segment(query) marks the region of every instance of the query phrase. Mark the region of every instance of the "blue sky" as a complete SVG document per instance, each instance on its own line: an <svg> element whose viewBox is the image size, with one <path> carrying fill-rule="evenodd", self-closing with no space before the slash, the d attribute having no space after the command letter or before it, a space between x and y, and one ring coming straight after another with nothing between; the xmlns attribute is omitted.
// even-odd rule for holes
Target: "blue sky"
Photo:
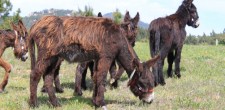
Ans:
<svg viewBox="0 0 225 110"><path fill-rule="evenodd" d="M76 10L79 8L83 10L85 5L89 5L90 6L94 9L94 13L96 14L101 11L103 15L109 12L114 12L118 8L120 12L125 14L126 10L130 11L131 16L135 16L135 15L138 11L140 14L140 19L144 22L149 23L154 19L158 18L159 17L163 17L174 13L180 5L181 4L183 0L11 0L11 1L13 5L13 11L18 10L16 9L20 8L22 12L21 15L24 16L30 15L28 14L35 11L40 11L44 9L48 9L52 8L59 9L65 9ZM196 5L200 19L200 25L201 26L196 29L189 27L186 28L188 34L198 35L202 35L204 31L207 35L213 30L217 33L219 33L223 31L225 27L225 0L194 0L194 4Z"/></svg>

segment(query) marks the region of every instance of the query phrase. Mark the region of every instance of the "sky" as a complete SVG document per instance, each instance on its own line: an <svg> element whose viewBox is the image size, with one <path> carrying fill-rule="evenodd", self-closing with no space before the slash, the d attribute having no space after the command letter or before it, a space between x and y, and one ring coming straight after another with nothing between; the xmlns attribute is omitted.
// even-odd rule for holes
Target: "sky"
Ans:
<svg viewBox="0 0 225 110"><path fill-rule="evenodd" d="M45 9L52 9L50 8L59 9L63 9L78 10L78 8L82 9L83 11L85 6L89 6L93 8L94 14L101 12L103 15L110 12L115 12L117 8L123 15L127 11L131 12L130 13L131 17L134 17L138 11L140 14L140 20L144 22L149 24L151 21L159 17L164 17L169 15L175 13L178 8L181 4L183 0L11 0L11 2L13 6L13 11L11 12L15 12L18 8L20 8L22 17L27 16L32 12L37 11L41 11ZM193 2L197 8L200 20L200 25L198 28L186 27L187 34L198 35L203 35L204 32L207 36L208 35L212 32L213 29L216 33L222 33L225 28L225 0L194 0Z"/></svg>

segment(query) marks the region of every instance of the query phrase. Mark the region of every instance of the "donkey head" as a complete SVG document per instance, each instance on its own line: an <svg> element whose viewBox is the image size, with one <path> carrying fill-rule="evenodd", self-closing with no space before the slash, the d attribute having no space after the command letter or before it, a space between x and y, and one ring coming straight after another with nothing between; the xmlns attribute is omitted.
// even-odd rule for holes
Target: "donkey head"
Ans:
<svg viewBox="0 0 225 110"><path fill-rule="evenodd" d="M98 17L103 17L100 11L97 16Z"/></svg>
<svg viewBox="0 0 225 110"><path fill-rule="evenodd" d="M16 25L12 23L11 22L11 27L12 27L15 33L16 38L15 36L14 47L14 54L16 57L17 58L21 59L22 61L26 61L27 57L28 59L28 55L27 53L28 51L26 43L26 39L28 35L27 31L21 20L19 20L18 23L18 25Z"/></svg>
<svg viewBox="0 0 225 110"><path fill-rule="evenodd" d="M132 91L134 95L139 97L139 99L145 102L150 103L153 101L154 97L154 93L153 89L155 85L154 84L154 78L153 74L150 70L150 66L151 67L157 62L160 57L158 56L156 56L156 57L145 62L141 63L137 60L134 60L133 63L134 64L136 68L130 76L130 81L128 82L128 86L130 86L130 90Z"/></svg>
<svg viewBox="0 0 225 110"><path fill-rule="evenodd" d="M128 11L127 11L125 15L123 23L121 25L124 30L126 34L125 36L126 36L130 44L133 46L135 45L135 41L138 31L138 24L140 17L139 18L139 13L137 12L136 16L133 18L131 18Z"/></svg>
<svg viewBox="0 0 225 110"><path fill-rule="evenodd" d="M187 24L188 26L192 26L192 27L196 28L200 25L199 22L199 18L198 14L197 9L193 3L192 4L193 0L184 0L183 3L184 7L185 6L189 13L189 19Z"/></svg>

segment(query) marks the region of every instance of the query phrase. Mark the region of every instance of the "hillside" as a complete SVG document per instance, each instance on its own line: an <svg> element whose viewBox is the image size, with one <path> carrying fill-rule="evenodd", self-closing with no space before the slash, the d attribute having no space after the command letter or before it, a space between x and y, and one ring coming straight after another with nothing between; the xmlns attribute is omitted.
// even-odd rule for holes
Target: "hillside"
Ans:
<svg viewBox="0 0 225 110"><path fill-rule="evenodd" d="M33 12L31 13L27 16L23 17L24 24L25 24L28 29L32 26L34 22L35 22L43 16L45 15L49 15L64 16L71 16L73 12L73 10L69 10L55 9L47 9L37 12ZM139 23L139 27L146 29L148 28L148 24L141 21ZM104 17L113 18L113 16L112 12L108 13L107 13L103 15Z"/></svg>

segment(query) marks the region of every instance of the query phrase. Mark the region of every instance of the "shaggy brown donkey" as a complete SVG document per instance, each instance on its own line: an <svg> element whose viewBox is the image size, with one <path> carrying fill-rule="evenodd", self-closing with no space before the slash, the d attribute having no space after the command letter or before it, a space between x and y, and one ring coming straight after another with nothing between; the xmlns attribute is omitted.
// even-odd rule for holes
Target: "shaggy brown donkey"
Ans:
<svg viewBox="0 0 225 110"><path fill-rule="evenodd" d="M82 85L82 87L85 87L81 84L83 84L85 85L86 88L86 83L85 80L87 68L89 65L89 69L93 72L93 69L94 61L86 61L88 62L79 63L77 67L76 71L80 71L75 73L77 73L76 75L77 79L74 81L76 81L76 85L80 86L79 87L80 88L81 88L80 85ZM58 65L56 69L55 68L55 72L54 79L55 89L57 93L63 93L64 91L60 83L59 76L59 72L61 63L63 60L64 59L60 59L60 62L59 60ZM46 90L46 86L45 88L44 84L41 90L41 92L47 92ZM102 17L102 15L100 11L98 14L98 17ZM45 77L45 75L43 75L43 80ZM75 92L76 94L75 90L77 90L77 89L74 89L74 94ZM81 91L81 89L80 89L77 91ZM82 79L82 83L81 83L81 79ZM74 87L76 88L76 86ZM93 76L93 73L92 74Z"/></svg>
<svg viewBox="0 0 225 110"><path fill-rule="evenodd" d="M13 30L0 30L0 66L4 68L5 70L5 75L3 80L1 84L0 85L0 93L4 91L6 85L7 85L9 77L9 73L11 72L11 67L9 63L7 62L2 58L1 57L6 48L11 47L15 48L14 49L14 53L15 57L22 60L22 61L26 61L26 60L28 57L27 52L28 52L26 44L27 31L21 20L19 20L18 25L11 23L11 26Z"/></svg>
<svg viewBox="0 0 225 110"><path fill-rule="evenodd" d="M29 43L29 47L31 58L31 65L32 71L30 77L30 106L37 106L37 87L41 77L44 74L46 74L45 80L45 84L49 97L50 103L54 106L60 106L60 105L55 95L55 92L53 86L54 70L60 57L62 57L69 62L82 62L86 61L95 60L94 77L93 75L94 87L93 98L92 102L97 106L105 106L104 96L105 88L105 84L106 76L112 62L116 59L123 66L127 73L130 78L129 86L134 95L139 97L140 100L147 102L151 102L153 98L154 77L149 68L159 59L159 56L144 63L140 63L133 49L128 42L125 36L126 33L121 28L121 26L116 24L111 20L106 18L84 17L65 17L47 16L42 18L37 22L33 25L30 31ZM37 46L38 53L37 62L35 59L34 42Z"/></svg>
<svg viewBox="0 0 225 110"><path fill-rule="evenodd" d="M82 93L81 86L85 91L86 89L86 80L85 80L87 72L87 70L88 66L91 72L91 78L93 75L93 71L94 61L88 61L90 62L79 63L77 66L76 71L75 88L74 94L81 95L82 95ZM125 31L126 35L125 35L127 38L130 44L130 45L134 46L135 45L135 41L138 30L137 25L138 27L139 17L140 19L139 14L138 12L134 18L131 18L129 12L127 11L125 15L123 23L127 23L129 25L121 25L122 29ZM119 68L119 69L116 73L116 64L114 60L111 66L109 71L112 79L111 78L111 83L113 87L117 87L118 86L118 82L117 81L121 76L124 71L124 68L118 62ZM98 16L98 17L102 17L100 13Z"/></svg>
<svg viewBox="0 0 225 110"><path fill-rule="evenodd" d="M150 48L151 56L154 57L159 51L159 53L161 57L157 64L153 67L153 71L155 78L156 83L155 81L156 86L159 82L162 85L166 84L164 80L163 71L164 60L167 56L168 62L168 68L167 72L169 77L172 77L172 65L175 60L175 73L179 78L181 77L180 72L180 65L181 53L185 38L186 38L186 33L185 29L186 25L196 28L199 26L198 21L199 17L197 11L197 9L193 3L192 4L193 0L184 0L181 5L176 12L176 13L169 16L163 18L159 18L152 21L149 26L150 38L149 36L150 42Z"/></svg>

